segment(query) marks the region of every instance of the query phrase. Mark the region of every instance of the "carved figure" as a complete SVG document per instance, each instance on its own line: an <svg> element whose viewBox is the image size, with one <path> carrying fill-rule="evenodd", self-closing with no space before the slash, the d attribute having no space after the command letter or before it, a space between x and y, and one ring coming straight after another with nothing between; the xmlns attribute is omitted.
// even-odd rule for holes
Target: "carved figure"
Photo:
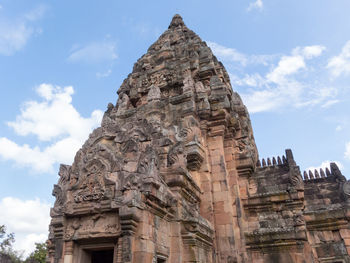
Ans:
<svg viewBox="0 0 350 263"><path fill-rule="evenodd" d="M350 262L350 230L349 207L350 186L334 162L323 172L306 175L304 181L290 149L282 158L263 158L260 164L248 111L238 94L232 90L228 73L209 48L194 32L187 28L179 15L175 15L169 27L137 62L118 90L119 97L116 105L108 104L101 126L93 131L76 155L73 164L60 166L59 180L52 193L57 198L50 214L52 219L49 227L48 262L57 263L114 262L118 263L185 262L220 263L225 262L249 263L254 262Z"/></svg>

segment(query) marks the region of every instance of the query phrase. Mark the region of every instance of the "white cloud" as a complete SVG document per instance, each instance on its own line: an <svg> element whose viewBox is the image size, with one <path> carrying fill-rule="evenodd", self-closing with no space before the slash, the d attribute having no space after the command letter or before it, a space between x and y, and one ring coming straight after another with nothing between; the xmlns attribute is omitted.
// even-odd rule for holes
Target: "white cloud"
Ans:
<svg viewBox="0 0 350 263"><path fill-rule="evenodd" d="M25 18L29 21L35 21L43 17L47 9L47 7L43 5L41 5L37 7L36 8L31 10L24 15Z"/></svg>
<svg viewBox="0 0 350 263"><path fill-rule="evenodd" d="M14 24L8 23L5 21L1 21L0 24L0 54L4 55L8 55L8 56L13 54L17 51L22 49L26 44L29 39L33 33L33 28L27 26L26 23L20 23Z"/></svg>
<svg viewBox="0 0 350 263"><path fill-rule="evenodd" d="M330 163L332 162L336 163L340 170L341 170L345 167L338 161L333 161L325 160L327 161L323 161L319 166L311 166L305 169L305 171L307 171L312 170L310 171L314 172L315 168L318 172L320 169L321 168L325 171L326 168L330 168Z"/></svg>
<svg viewBox="0 0 350 263"><path fill-rule="evenodd" d="M86 118L82 117L72 104L72 96L75 90L70 86L63 88L49 84L42 84L35 90L43 101L32 101L26 102L21 110L21 114L12 122L8 122L8 125L13 128L16 133L22 136L35 135L39 141L48 142L50 143L42 149L38 146L31 147L27 144L21 145L4 137L0 138L0 157L6 160L11 160L22 166L28 166L38 172L51 172L54 164L59 163L71 163L76 152L87 138L92 129L99 125L103 115L102 111L98 110L93 111L90 117Z"/></svg>
<svg viewBox="0 0 350 263"><path fill-rule="evenodd" d="M283 56L280 60L277 67L276 67L271 71L273 72L268 73L266 77L269 82L273 82L279 84L281 84L286 81L286 77L297 72L301 69L305 68L306 67L303 56L296 55L298 56Z"/></svg>
<svg viewBox="0 0 350 263"><path fill-rule="evenodd" d="M30 166L33 170L46 172L47 171L51 171L53 165L55 161L47 155L46 156L45 151L41 151L39 147L35 147L31 148L28 144L19 145L12 141L4 137L0 137L0 156L5 160L10 160L14 161L18 164L24 166Z"/></svg>
<svg viewBox="0 0 350 263"><path fill-rule="evenodd" d="M337 125L335 130L338 132L342 130L344 128L340 125Z"/></svg>
<svg viewBox="0 0 350 263"><path fill-rule="evenodd" d="M287 76L297 73L302 69L306 69L306 64L305 60L311 59L320 56L325 49L325 47L320 45L312 45L314 46L297 47L292 50L292 55L286 56L282 56L276 68L266 76L268 81L271 81L276 83L281 84L285 81Z"/></svg>
<svg viewBox="0 0 350 263"><path fill-rule="evenodd" d="M43 242L47 240L48 236L48 227L50 220L49 214L50 204L43 202L39 199L29 200L23 200L12 197L6 197L0 200L0 222L6 226L8 233L12 232L15 233L15 240L14 249L24 251L25 256L35 249L35 242Z"/></svg>
<svg viewBox="0 0 350 263"><path fill-rule="evenodd" d="M214 42L207 41L208 46L212 49L213 53L218 56L227 60L231 60L232 61L242 63L240 64L245 65L248 63L248 59L247 56L242 53L238 52L237 50L233 48L229 48L218 44Z"/></svg>
<svg viewBox="0 0 350 263"><path fill-rule="evenodd" d="M43 98L41 102L33 101L26 102L21 110L21 114L17 116L15 122L8 122L8 125L13 128L18 135L25 136L31 134L38 136L38 139L42 141L49 141L56 137L60 136L69 135L69 137L76 138L86 137L88 131L98 122L101 115L101 111L95 111L92 113L90 118L83 118L71 103L74 92L74 88L70 86L63 88L49 84L41 84L36 90L39 96Z"/></svg>
<svg viewBox="0 0 350 263"><path fill-rule="evenodd" d="M336 99L332 100L330 100L324 103L321 107L324 108L328 108L335 104L339 103L340 101Z"/></svg>
<svg viewBox="0 0 350 263"><path fill-rule="evenodd" d="M308 96L307 97L298 101L295 106L297 107L314 106L319 104L323 108L328 108L335 104L336 104L340 101L338 99L334 99L338 94L338 89L337 89L333 87L307 87L307 88L304 92L304 94Z"/></svg>
<svg viewBox="0 0 350 263"><path fill-rule="evenodd" d="M293 50L292 53L292 54L296 55L300 55L307 59L311 59L320 56L326 48L324 46L318 45L314 45L312 46L298 47Z"/></svg>
<svg viewBox="0 0 350 263"><path fill-rule="evenodd" d="M287 56L285 55L281 57L277 65L268 72L265 77L255 74L255 77L248 82L246 76L243 80L241 84L236 79L235 84L243 86L255 86L250 84L258 84L255 88L241 93L241 95L248 108L251 113L266 111L270 111L279 108L287 106L299 107L312 106L320 104L325 108L335 104L339 101L335 98L337 94L337 90L332 87L318 87L316 88L306 83L301 82L296 79L296 76L307 69L306 59L310 59L320 55L323 49L319 46L312 47L294 49L291 55ZM260 81L253 81L258 79Z"/></svg>
<svg viewBox="0 0 350 263"><path fill-rule="evenodd" d="M274 109L283 105L284 101L283 97L281 96L279 91L277 92L273 89L267 89L263 90L258 90L254 91L254 90L249 93L245 93L241 94L243 101L248 108L250 113L253 113L273 110Z"/></svg>
<svg viewBox="0 0 350 263"><path fill-rule="evenodd" d="M227 61L240 63L241 66L246 66L249 64L261 64L266 65L276 56L274 55L248 55L240 52L233 48L226 47L219 44L211 41L207 41L208 46L212 49L213 53L222 59Z"/></svg>
<svg viewBox="0 0 350 263"><path fill-rule="evenodd" d="M266 85L266 79L263 77L258 73L254 73L252 74L244 74L246 75L242 78L239 78L238 76L231 74L230 75L230 79L231 83L233 86L238 85L236 86L241 86L258 87Z"/></svg>
<svg viewBox="0 0 350 263"><path fill-rule="evenodd" d="M36 8L21 16L14 18L8 18L4 16L0 16L0 54L8 56L12 55L16 52L24 48L24 47L32 36L37 32L41 32L40 28L36 27L34 22L38 20L42 17L46 9L43 5Z"/></svg>
<svg viewBox="0 0 350 263"><path fill-rule="evenodd" d="M254 2L250 3L247 9L247 11L250 11L254 9L262 10L263 8L263 4L262 0L257 0Z"/></svg>
<svg viewBox="0 0 350 263"><path fill-rule="evenodd" d="M346 149L345 150L344 157L349 160L350 160L350 142L347 142L345 146Z"/></svg>
<svg viewBox="0 0 350 263"><path fill-rule="evenodd" d="M324 109L340 102L336 97L338 93L334 87L329 87L306 82L301 80L308 72L315 70L310 66L308 66L309 61L322 55L325 47L321 45L316 45L294 48L289 55L280 55L276 54L268 55L246 55L234 49L223 46L213 42L208 42L214 53L222 60L228 63L228 68L231 72L230 77L233 87L241 87L239 91L242 98L251 113L274 110L278 108L287 107L292 107L297 108L316 105L320 104ZM234 67L230 69L230 62L238 62L242 66L247 67L242 70L242 67ZM252 71L247 66L255 66L258 71Z"/></svg>
<svg viewBox="0 0 350 263"><path fill-rule="evenodd" d="M350 39L344 46L342 49L341 53L337 56L332 57L329 61L327 67L330 71L333 77L338 77L343 74L346 75L350 73Z"/></svg>
<svg viewBox="0 0 350 263"><path fill-rule="evenodd" d="M82 63L93 64L107 62L111 62L118 58L116 51L116 45L114 42L108 41L103 41L101 42L96 42L88 44L85 46L77 48L72 52L68 58L68 61L74 63Z"/></svg>

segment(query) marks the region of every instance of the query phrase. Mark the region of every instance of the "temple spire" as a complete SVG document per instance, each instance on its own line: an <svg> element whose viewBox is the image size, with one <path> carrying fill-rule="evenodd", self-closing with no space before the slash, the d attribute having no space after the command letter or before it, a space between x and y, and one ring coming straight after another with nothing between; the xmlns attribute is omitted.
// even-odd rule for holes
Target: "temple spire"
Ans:
<svg viewBox="0 0 350 263"><path fill-rule="evenodd" d="M184 26L185 26L185 25L182 18L179 14L175 14L173 17L171 22L168 28L170 29L175 28L181 26L181 27Z"/></svg>

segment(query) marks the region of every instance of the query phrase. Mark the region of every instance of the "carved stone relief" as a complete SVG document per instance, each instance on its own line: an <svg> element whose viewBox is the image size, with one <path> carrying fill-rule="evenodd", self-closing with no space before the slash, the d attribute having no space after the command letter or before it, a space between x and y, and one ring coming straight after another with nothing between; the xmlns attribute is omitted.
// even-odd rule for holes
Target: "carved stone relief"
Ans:
<svg viewBox="0 0 350 263"><path fill-rule="evenodd" d="M75 240L87 238L112 236L119 235L120 229L120 221L118 216L114 213L105 213L103 214L96 214L89 216L78 217L72 218L67 219L66 224L64 235L65 240Z"/></svg>

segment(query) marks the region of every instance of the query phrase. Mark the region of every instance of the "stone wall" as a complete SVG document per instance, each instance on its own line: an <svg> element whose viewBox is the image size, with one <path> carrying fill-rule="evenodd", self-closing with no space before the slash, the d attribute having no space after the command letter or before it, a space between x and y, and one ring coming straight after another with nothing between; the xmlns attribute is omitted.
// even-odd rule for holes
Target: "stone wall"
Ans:
<svg viewBox="0 0 350 263"><path fill-rule="evenodd" d="M109 263L132 262L154 263L159 262L211 262L349 262L348 252L350 241L347 206L350 186L334 163L330 170L318 176L302 178L291 150L286 150L286 156L259 161L248 112L239 95L232 90L228 74L223 66L212 53L209 47L192 31L186 27L180 16L176 14L168 28L135 64L132 72L120 86L117 104L109 103L100 127L93 131L89 138L77 153L72 165L61 165L59 173L60 179L53 191L56 201L51 211L48 263L91 263L95 251L109 251L113 257Z"/></svg>
<svg viewBox="0 0 350 263"><path fill-rule="evenodd" d="M339 170L335 163L332 163L329 171L328 167L325 173L322 169L319 171L315 170L315 172L309 171L309 173L304 172L305 192L305 208L304 213L307 229L308 240L313 248L312 252L315 258L318 258L322 262L350 262L349 251L350 253L349 240L349 211L347 205L349 184Z"/></svg>

